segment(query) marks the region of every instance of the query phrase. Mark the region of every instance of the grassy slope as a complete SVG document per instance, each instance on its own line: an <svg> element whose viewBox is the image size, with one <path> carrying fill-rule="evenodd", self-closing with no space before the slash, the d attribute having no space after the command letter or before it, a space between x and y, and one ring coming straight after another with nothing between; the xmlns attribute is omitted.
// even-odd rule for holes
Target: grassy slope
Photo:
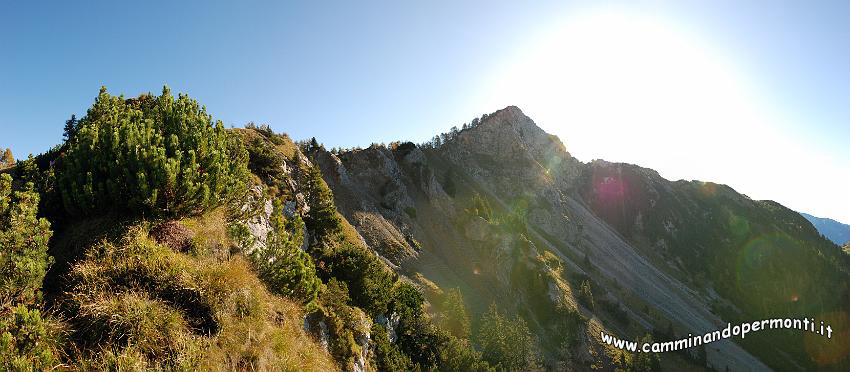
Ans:
<svg viewBox="0 0 850 372"><path fill-rule="evenodd" d="M198 369L333 370L336 364L302 329L303 315L300 305L270 294L241 256L218 258L208 254L181 253L156 243L148 235L149 222L128 223L121 233L81 248L84 257L73 263L66 277L68 290L59 299L67 318L70 344L67 354L69 364L85 369L121 368L138 369L161 368ZM184 221L197 235L199 252L210 252L226 242L217 239L226 238L225 227L213 214ZM74 245L74 239L92 228L90 221L82 221L68 228L57 240L58 244Z"/></svg>
<svg viewBox="0 0 850 372"><path fill-rule="evenodd" d="M57 259L44 283L45 302L52 308L49 322L62 333L59 353L67 368L89 370L116 369L127 370L174 369L235 370L336 370L338 364L303 328L304 313L301 305L270 293L241 254L231 254L226 219L226 208L221 207L202 215L180 221L193 234L193 248L188 252L179 252L157 243L147 233L157 222L116 216L107 216L67 222L58 227L49 252ZM279 147L283 153L292 153L296 147L290 141Z"/></svg>

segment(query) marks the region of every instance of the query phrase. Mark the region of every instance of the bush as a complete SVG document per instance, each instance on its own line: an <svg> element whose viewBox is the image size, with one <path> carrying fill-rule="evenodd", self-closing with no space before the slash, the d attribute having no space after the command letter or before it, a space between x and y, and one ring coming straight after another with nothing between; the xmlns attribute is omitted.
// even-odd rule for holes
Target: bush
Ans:
<svg viewBox="0 0 850 372"><path fill-rule="evenodd" d="M247 175L247 154L239 141L228 135L220 121L214 122L198 102L181 93L176 100L165 86L162 95L155 97L149 94L133 99L111 96L102 88L94 104L80 121L78 131L69 143L64 157L60 158L62 171L58 181L64 206L71 215L88 215L117 210L125 210L155 216L178 216L198 214L222 203L241 186Z"/></svg>
<svg viewBox="0 0 850 372"><path fill-rule="evenodd" d="M468 340L452 337L448 337L446 342L441 346L439 369L441 371L496 371L486 361L482 360L482 354L474 349Z"/></svg>
<svg viewBox="0 0 850 372"><path fill-rule="evenodd" d="M271 291L300 301L306 304L312 303L316 300L321 283L316 274L316 270L311 258L307 253L301 250L303 239L302 229L303 223L297 215L291 219L284 218L282 203L276 199L271 217L272 230L268 234L265 248L254 252L253 261L258 266L261 278L266 282Z"/></svg>
<svg viewBox="0 0 850 372"><path fill-rule="evenodd" d="M47 370L53 368L57 361L52 349L55 339L51 337L48 327L41 317L40 312L35 309L28 309L22 303L11 309L0 309L4 315L0 315L0 369L7 371L24 371Z"/></svg>
<svg viewBox="0 0 850 372"><path fill-rule="evenodd" d="M335 247L327 245L316 251L322 277L326 281L335 278L346 283L351 297L352 304L365 310L371 316L386 313L393 291L393 285L396 280L395 276L388 270L384 266L374 254L366 248L349 243L344 242Z"/></svg>
<svg viewBox="0 0 850 372"><path fill-rule="evenodd" d="M375 323L372 325L371 332L375 348L375 359L378 371L409 371L413 370L413 364L410 359L400 349L398 344L390 342L385 328L379 324Z"/></svg>
<svg viewBox="0 0 850 372"><path fill-rule="evenodd" d="M248 166L252 173L257 174L267 185L276 185L284 176L282 167L283 161L280 156L276 153L272 145L258 137L254 137L250 142L247 147L249 157Z"/></svg>
<svg viewBox="0 0 850 372"><path fill-rule="evenodd" d="M594 308L594 302L590 284L589 280L583 280L580 285L578 297L578 301L585 305L588 309L593 310Z"/></svg>
<svg viewBox="0 0 850 372"><path fill-rule="evenodd" d="M469 337L470 333L470 319L463 300L462 294L458 288L453 288L448 291L445 296L441 305L441 309L442 315L440 325L457 338L465 339Z"/></svg>
<svg viewBox="0 0 850 372"><path fill-rule="evenodd" d="M481 217L489 222L493 222L493 212L491 207L489 203L486 198L482 197L479 193L475 192L473 195L471 202L471 207L465 211L471 215Z"/></svg>
<svg viewBox="0 0 850 372"><path fill-rule="evenodd" d="M11 300L30 298L41 285L47 270L53 259L47 255L48 242L52 235L49 222L45 219L36 217L39 200L39 195L32 190L32 183L27 183L25 190L12 192L12 177L4 173L0 178L0 248L0 300L6 299Z"/></svg>
<svg viewBox="0 0 850 372"><path fill-rule="evenodd" d="M498 369L507 370L528 370L537 368L539 363L538 350L535 341L524 320L518 317L510 319L501 314L495 304L492 304L489 310L482 317L480 329L478 333L478 342L482 349L483 358Z"/></svg>
<svg viewBox="0 0 850 372"><path fill-rule="evenodd" d="M317 165L314 165L302 172L304 178L301 183L304 187L308 205L310 209L305 219L308 227L315 232L318 237L329 237L333 236L341 231L341 221L337 213L332 192L322 179L321 171Z"/></svg>
<svg viewBox="0 0 850 372"><path fill-rule="evenodd" d="M629 370L637 372L646 372L661 371L660 354L656 353L638 353L633 355L630 366L627 366ZM647 343L652 344L653 342L652 338L648 333L637 343L640 345Z"/></svg>

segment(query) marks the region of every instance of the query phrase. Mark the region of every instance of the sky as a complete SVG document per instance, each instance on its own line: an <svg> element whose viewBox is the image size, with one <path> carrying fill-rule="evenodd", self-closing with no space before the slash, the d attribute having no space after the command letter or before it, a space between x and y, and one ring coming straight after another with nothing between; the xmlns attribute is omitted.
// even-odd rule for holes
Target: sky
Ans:
<svg viewBox="0 0 850 372"><path fill-rule="evenodd" d="M517 105L545 131L559 136L573 156L585 162L594 159L633 163L656 170L667 179L705 180L727 184L754 199L773 199L790 208L850 224L850 42L850 2L746 1L578 1L415 1L229 2L93 2L0 2L0 148L11 147L16 157L40 153L61 141L63 122L72 114L83 116L103 84L113 94L159 93L164 83L201 101L212 115L230 127L262 122L299 140L314 136L328 147L351 147L398 140L424 141L438 133L509 105Z"/></svg>

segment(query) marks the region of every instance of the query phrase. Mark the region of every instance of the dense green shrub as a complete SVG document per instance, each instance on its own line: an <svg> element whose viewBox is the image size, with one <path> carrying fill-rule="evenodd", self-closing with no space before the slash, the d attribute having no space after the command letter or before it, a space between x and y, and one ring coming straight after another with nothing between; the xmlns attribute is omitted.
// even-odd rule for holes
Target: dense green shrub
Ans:
<svg viewBox="0 0 850 372"><path fill-rule="evenodd" d="M0 316L0 369L7 371L31 371L52 369L57 363L56 357L53 352L52 347L55 340L41 316L39 311L35 309L29 309L22 303L11 309L1 309Z"/></svg>
<svg viewBox="0 0 850 372"><path fill-rule="evenodd" d="M536 368L539 364L538 348L534 339L524 320L518 317L511 319L500 313L496 305L492 304L487 312L483 315L478 335L478 342L482 350L483 358L498 369L509 370L528 370Z"/></svg>
<svg viewBox="0 0 850 372"><path fill-rule="evenodd" d="M479 193L475 192L472 197L470 208L466 210L470 215L477 216L482 218L490 222L494 221L493 220L493 212L491 207L489 203L486 198L482 197Z"/></svg>
<svg viewBox="0 0 850 372"><path fill-rule="evenodd" d="M30 298L41 285L47 270L53 259L47 255L48 242L52 235L49 222L43 218L37 218L37 210L39 202L39 195L32 190L32 184L28 183L23 191L12 192L12 177L4 173L0 178L0 300L13 300Z"/></svg>
<svg viewBox="0 0 850 372"><path fill-rule="evenodd" d="M377 369L381 371L410 371L414 369L413 364L410 359L400 349L397 343L390 343L386 329L378 323L374 323L371 329L371 333L375 347L375 357Z"/></svg>
<svg viewBox="0 0 850 372"><path fill-rule="evenodd" d="M267 283L272 292L287 296L309 304L315 301L322 282L317 276L315 267L310 256L300 248L303 244L302 221L297 215L288 219L283 216L283 208L281 202L276 198L270 220L273 229L267 234L266 247L253 253L253 262L258 266L261 278Z"/></svg>
<svg viewBox="0 0 850 372"><path fill-rule="evenodd" d="M332 192L322 179L321 171L317 165L308 168L303 172L302 183L307 199L307 203L310 209L305 219L308 227L321 237L330 237L341 231L341 222L337 213Z"/></svg>
<svg viewBox="0 0 850 372"><path fill-rule="evenodd" d="M211 116L194 100L182 94L175 99L166 86L158 97L147 94L134 99L110 96L103 87L94 104L80 121L76 133L69 142L65 156L61 158L61 174L58 179L64 206L71 215L94 214L111 210L123 210L157 216L178 216L196 214L218 205L240 188L246 176L247 154L240 142L228 135L220 121L213 122Z"/></svg>
<svg viewBox="0 0 850 372"><path fill-rule="evenodd" d="M463 298L462 294L458 288L454 288L447 291L440 307L441 312L440 325L456 337L463 339L469 338L471 330L470 319Z"/></svg>
<svg viewBox="0 0 850 372"><path fill-rule="evenodd" d="M474 349L469 340L452 337L447 337L445 342L440 346L440 352L439 371L478 371L482 372L489 371L496 371L487 362L482 359L482 354Z"/></svg>
<svg viewBox="0 0 850 372"><path fill-rule="evenodd" d="M344 242L336 246L325 246L315 250L316 259L320 266L320 274L325 281L335 278L346 283L351 297L352 305L362 308L371 316L386 313L387 306L391 299L393 285L396 280L395 275L384 267L383 263L370 251L363 247Z"/></svg>
<svg viewBox="0 0 850 372"><path fill-rule="evenodd" d="M592 310L594 309L594 302L591 287L589 280L583 280L580 285L578 296L578 300L589 309Z"/></svg>
<svg viewBox="0 0 850 372"><path fill-rule="evenodd" d="M363 312L349 305L350 300L346 283L335 279L330 279L327 284L323 285L319 297L320 308L318 310L326 324L329 332L329 349L335 360L343 366L347 366L353 361L360 350L355 339L355 331L369 331L364 329L357 330L357 326L360 322L358 316Z"/></svg>
<svg viewBox="0 0 850 372"><path fill-rule="evenodd" d="M246 146L249 156L248 167L252 173L257 174L267 185L274 185L284 178L282 164L283 166L283 160L275 151L272 145L260 138L254 137Z"/></svg>
<svg viewBox="0 0 850 372"><path fill-rule="evenodd" d="M412 362L420 366L424 370L431 370L438 365L440 358L440 347L448 335L440 332L424 315L423 307L424 299L421 293L414 286L407 282L399 282L393 290L392 301L389 307L391 313L396 313L400 315L399 322L396 332L398 336L397 342L404 353L410 358Z"/></svg>
<svg viewBox="0 0 850 372"><path fill-rule="evenodd" d="M54 227L64 220L65 213L60 196L56 189L56 179L54 169L49 165L59 157L59 147L55 147L49 151L34 157L31 154L26 160L18 160L13 174L17 184L22 184L32 183L34 191L38 193L40 198L38 209L38 213L39 217L44 217L48 219Z"/></svg>
<svg viewBox="0 0 850 372"><path fill-rule="evenodd" d="M630 365L626 367L631 371L640 372L652 372L661 370L660 357L660 353L638 353L633 355ZM653 339L648 333L638 341L638 345L642 345L646 343L653 344Z"/></svg>

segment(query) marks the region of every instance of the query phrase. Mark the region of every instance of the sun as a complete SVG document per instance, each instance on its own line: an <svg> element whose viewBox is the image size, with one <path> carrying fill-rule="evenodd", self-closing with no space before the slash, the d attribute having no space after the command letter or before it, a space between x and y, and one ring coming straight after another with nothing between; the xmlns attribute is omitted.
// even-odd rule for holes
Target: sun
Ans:
<svg viewBox="0 0 850 372"><path fill-rule="evenodd" d="M572 153L584 160L599 157L654 165L675 172L677 167L660 160L678 152L689 155L693 151L712 151L711 147L694 147L686 138L698 138L701 143L726 141L728 130L748 136L757 131L764 118L757 109L746 80L722 53L712 49L680 25L638 13L606 10L569 16L535 36L510 59L487 77L486 103L491 106L518 105L543 128L560 136Z"/></svg>

